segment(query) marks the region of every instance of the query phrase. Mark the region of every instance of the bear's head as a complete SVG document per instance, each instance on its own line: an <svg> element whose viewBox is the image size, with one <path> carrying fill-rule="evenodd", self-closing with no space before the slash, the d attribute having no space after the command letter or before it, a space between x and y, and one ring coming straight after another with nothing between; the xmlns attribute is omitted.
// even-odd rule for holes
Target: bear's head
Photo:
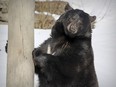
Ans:
<svg viewBox="0 0 116 87"><path fill-rule="evenodd" d="M58 19L53 27L52 32L52 36L59 37L57 36L66 35L68 37L72 38L80 36L85 37L91 37L91 24L94 20L95 22L96 16L91 16L83 11L78 9L72 9L68 11L67 11L63 14L61 15L59 19Z"/></svg>

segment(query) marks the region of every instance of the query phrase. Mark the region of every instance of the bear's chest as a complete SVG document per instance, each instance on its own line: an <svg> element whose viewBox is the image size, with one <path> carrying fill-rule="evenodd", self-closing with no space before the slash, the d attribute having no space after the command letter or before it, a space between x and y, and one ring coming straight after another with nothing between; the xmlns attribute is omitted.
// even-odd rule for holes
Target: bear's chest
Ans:
<svg viewBox="0 0 116 87"><path fill-rule="evenodd" d="M61 54L64 50L70 48L71 47L69 42L68 41L60 40L56 40L58 41L53 41L49 44L47 49L47 53L50 54L57 56Z"/></svg>

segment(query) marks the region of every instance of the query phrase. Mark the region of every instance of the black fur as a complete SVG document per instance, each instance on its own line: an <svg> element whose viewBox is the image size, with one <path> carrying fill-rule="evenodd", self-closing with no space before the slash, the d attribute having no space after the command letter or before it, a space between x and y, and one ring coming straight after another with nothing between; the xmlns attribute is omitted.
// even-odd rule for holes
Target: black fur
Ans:
<svg viewBox="0 0 116 87"><path fill-rule="evenodd" d="M50 38L44 42L41 46L33 50L33 59L35 63L35 71L39 76L40 82L40 86L38 87L98 87L98 84L95 72L94 65L93 52L91 44L91 22L93 22L96 18L95 16L91 16L83 11L78 9L72 9L61 15L61 16L57 21L53 27L51 34L51 38ZM51 53L49 54L48 55L47 51L49 45L51 48Z"/></svg>

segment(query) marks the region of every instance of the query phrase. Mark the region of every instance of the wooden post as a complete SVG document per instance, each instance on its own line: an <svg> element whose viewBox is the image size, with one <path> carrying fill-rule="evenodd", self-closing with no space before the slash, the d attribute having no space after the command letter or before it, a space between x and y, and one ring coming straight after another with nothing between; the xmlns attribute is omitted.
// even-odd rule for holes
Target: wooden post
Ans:
<svg viewBox="0 0 116 87"><path fill-rule="evenodd" d="M6 87L33 87L34 85L34 69L32 57L32 51L34 47L34 29L34 0L9 0L9 11L8 9L9 14L8 21L9 21L8 26L8 53L7 70L7 78Z"/></svg>

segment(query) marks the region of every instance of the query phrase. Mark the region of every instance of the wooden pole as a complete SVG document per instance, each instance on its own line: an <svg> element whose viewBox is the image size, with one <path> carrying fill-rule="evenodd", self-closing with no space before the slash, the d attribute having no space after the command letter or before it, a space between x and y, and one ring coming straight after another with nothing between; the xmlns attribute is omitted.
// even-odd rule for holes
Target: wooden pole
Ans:
<svg viewBox="0 0 116 87"><path fill-rule="evenodd" d="M34 85L34 69L32 57L32 51L34 47L34 29L34 0L9 0L9 11L8 9L9 14L8 21L9 21L8 26L8 52L7 69L7 78L6 87L33 87Z"/></svg>

